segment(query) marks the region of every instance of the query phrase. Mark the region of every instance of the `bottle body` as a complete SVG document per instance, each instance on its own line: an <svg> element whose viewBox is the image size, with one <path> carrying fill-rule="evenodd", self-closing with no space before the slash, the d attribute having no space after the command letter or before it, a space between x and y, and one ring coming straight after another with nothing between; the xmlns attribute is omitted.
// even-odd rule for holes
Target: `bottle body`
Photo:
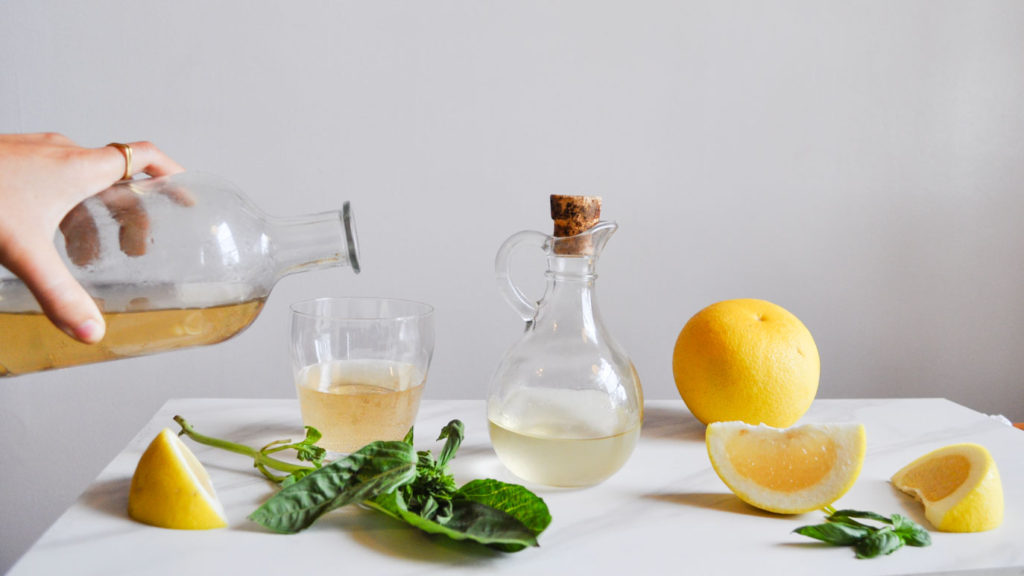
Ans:
<svg viewBox="0 0 1024 576"><path fill-rule="evenodd" d="M278 278L294 272L332 266L351 266L358 272L358 252L350 213L340 211L288 219L271 218L262 213L229 183L210 175L186 173L174 176L121 183L81 203L67 217L55 242L68 267L99 305L108 327L103 341L92 346L76 342L51 324L23 283L0 267L0 377L217 343L241 332L254 321Z"/></svg>
<svg viewBox="0 0 1024 576"><path fill-rule="evenodd" d="M236 335L252 323L261 310L265 299L261 298L241 302L207 307L150 309L131 311L103 312L106 328L105 339L95 344L84 344L74 340L53 325L43 313L38 311L0 312L0 377L146 355L183 348L215 344Z"/></svg>
<svg viewBox="0 0 1024 576"><path fill-rule="evenodd" d="M490 437L497 456L508 469L524 480L552 486L581 487L596 484L610 477L626 463L639 438L643 416L642 388L634 365L606 330L596 304L594 262L596 254L581 256L560 256L548 241L547 291L527 321L523 336L505 354L492 377L487 405ZM596 230L611 233L615 226Z"/></svg>

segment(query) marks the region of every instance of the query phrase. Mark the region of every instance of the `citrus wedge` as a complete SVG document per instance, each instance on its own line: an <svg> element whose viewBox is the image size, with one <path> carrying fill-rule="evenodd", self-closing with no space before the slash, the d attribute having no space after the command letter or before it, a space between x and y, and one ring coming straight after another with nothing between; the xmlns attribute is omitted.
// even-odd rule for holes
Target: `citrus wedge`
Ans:
<svg viewBox="0 0 1024 576"><path fill-rule="evenodd" d="M866 450L866 437L863 425L855 423L811 424L784 429L774 428L764 425L754 426L738 421L710 423L706 431L707 450L713 467L720 478L741 500L760 509L783 514L798 514L822 508L835 502L852 487L860 473Z"/></svg>
<svg viewBox="0 0 1024 576"><path fill-rule="evenodd" d="M129 515L136 520L154 526L176 529L208 529L224 527L227 523L222 506L216 496L210 477L202 465L185 444L170 430L165 428L155 437L141 457L131 481L128 508Z"/></svg>
<svg viewBox="0 0 1024 576"><path fill-rule="evenodd" d="M894 474L891 479L893 486L913 496L923 503L926 518L937 530L949 532L976 532L989 530L998 527L1002 522L1004 511L1003 491L999 474L995 463L987 449L977 444L964 443L947 446L931 452L913 461Z"/></svg>

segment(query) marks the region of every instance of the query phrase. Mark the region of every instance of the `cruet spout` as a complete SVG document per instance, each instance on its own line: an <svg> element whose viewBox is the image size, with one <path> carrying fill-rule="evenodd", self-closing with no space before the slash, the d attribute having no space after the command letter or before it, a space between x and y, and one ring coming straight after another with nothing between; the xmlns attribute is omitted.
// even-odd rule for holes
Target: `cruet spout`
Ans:
<svg viewBox="0 0 1024 576"><path fill-rule="evenodd" d="M595 258L599 257L606 243L618 228L618 223L611 221L602 221L587 230L573 236L557 237L550 237L550 254L561 256L582 256Z"/></svg>

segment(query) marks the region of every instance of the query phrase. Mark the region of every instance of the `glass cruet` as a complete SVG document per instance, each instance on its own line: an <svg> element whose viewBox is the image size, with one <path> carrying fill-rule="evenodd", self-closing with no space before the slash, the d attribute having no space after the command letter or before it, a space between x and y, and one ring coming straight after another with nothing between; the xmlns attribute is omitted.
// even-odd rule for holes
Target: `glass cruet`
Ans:
<svg viewBox="0 0 1024 576"><path fill-rule="evenodd" d="M487 404L490 437L497 456L510 471L526 481L552 486L579 487L596 484L611 476L628 460L640 435L643 413L643 397L639 379L632 361L610 335L601 318L595 298L596 263L606 243L619 226L613 222L596 222L577 234L560 236L556 217L556 237L529 230L515 234L502 245L496 257L496 275L501 292L526 323L522 337L505 353L492 376ZM511 253L522 246L540 247L547 255L547 288L540 302L532 303L511 279Z"/></svg>
<svg viewBox="0 0 1024 576"><path fill-rule="evenodd" d="M347 201L341 210L284 218L266 215L229 181L203 172L185 172L173 176L124 181L80 203L65 218L54 242L69 270L97 302L107 324L106 334L99 343L88 345L73 340L49 322L24 284L6 269L0 266L0 377L217 343L240 333L256 319L276 282L287 274L342 265L359 272L358 248L353 217Z"/></svg>

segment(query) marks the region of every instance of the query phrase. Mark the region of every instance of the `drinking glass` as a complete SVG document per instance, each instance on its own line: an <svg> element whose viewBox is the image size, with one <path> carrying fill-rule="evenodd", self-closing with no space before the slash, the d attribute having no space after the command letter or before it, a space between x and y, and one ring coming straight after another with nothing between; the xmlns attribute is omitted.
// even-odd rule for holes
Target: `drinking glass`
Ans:
<svg viewBox="0 0 1024 576"><path fill-rule="evenodd" d="M402 440L415 421L432 356L435 338L432 307L420 302L380 298L320 298L294 304L291 308L291 362L304 425L315 427L323 434L320 445L331 452L350 453L375 440Z"/></svg>

